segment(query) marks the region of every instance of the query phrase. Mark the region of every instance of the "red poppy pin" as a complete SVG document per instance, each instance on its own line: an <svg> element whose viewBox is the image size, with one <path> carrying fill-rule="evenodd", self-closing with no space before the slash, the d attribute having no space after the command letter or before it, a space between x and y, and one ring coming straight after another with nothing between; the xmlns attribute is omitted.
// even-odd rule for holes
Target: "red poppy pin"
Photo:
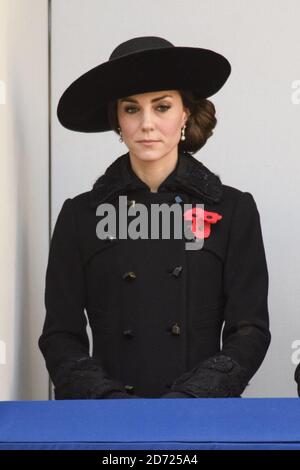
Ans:
<svg viewBox="0 0 300 470"><path fill-rule="evenodd" d="M184 212L184 220L192 221L191 228L192 231L196 237L201 239L209 237L211 230L211 224L215 224L218 221L222 219L222 215L215 212L206 211L198 207L194 207L196 208L189 209Z"/></svg>

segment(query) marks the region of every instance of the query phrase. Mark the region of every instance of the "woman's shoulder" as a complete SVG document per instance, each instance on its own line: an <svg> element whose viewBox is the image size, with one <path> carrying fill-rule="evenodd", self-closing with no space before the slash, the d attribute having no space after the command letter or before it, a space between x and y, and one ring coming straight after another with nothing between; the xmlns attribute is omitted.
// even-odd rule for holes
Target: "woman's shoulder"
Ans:
<svg viewBox="0 0 300 470"><path fill-rule="evenodd" d="M243 189L235 187L225 184L222 183L222 189L223 199L227 201L237 202L245 193L250 194L252 195L250 191L247 189Z"/></svg>
<svg viewBox="0 0 300 470"><path fill-rule="evenodd" d="M256 206L256 202L255 197L252 191L248 188L244 189L235 187L228 185L222 183L222 187L223 203L225 204L229 204L235 207L241 204L252 205Z"/></svg>
<svg viewBox="0 0 300 470"><path fill-rule="evenodd" d="M90 195L91 191L89 190L84 192L76 194L73 196L68 198L75 210L80 211L84 211L89 210L90 206Z"/></svg>
<svg viewBox="0 0 300 470"><path fill-rule="evenodd" d="M259 215L259 212L255 196L254 196L250 190L246 189L242 189L227 185L222 184L223 195L221 204L224 212L228 214L231 214L230 219L232 222L234 219L241 220L256 220Z"/></svg>
<svg viewBox="0 0 300 470"><path fill-rule="evenodd" d="M188 159L191 169L188 181L195 185L199 185L200 189L210 190L217 194L218 197L214 198L213 202L220 206L222 204L235 206L238 201L242 199L254 199L250 190L238 188L224 183L223 177L217 172L213 170L191 155Z"/></svg>

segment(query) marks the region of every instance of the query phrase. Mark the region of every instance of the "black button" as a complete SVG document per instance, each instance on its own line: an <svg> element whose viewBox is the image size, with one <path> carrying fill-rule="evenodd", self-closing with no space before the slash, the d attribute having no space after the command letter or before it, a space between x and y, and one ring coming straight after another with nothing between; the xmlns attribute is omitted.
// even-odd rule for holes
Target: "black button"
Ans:
<svg viewBox="0 0 300 470"><path fill-rule="evenodd" d="M112 242L116 240L116 237L112 235L108 235L105 239L105 241Z"/></svg>
<svg viewBox="0 0 300 470"><path fill-rule="evenodd" d="M135 335L134 331L132 329L128 329L123 331L123 335L129 337L134 337Z"/></svg>
<svg viewBox="0 0 300 470"><path fill-rule="evenodd" d="M132 280L136 279L136 275L133 271L129 271L129 272L124 273L122 277L124 279L128 280Z"/></svg>
<svg viewBox="0 0 300 470"><path fill-rule="evenodd" d="M172 385L172 384L169 383L164 386L169 389L170 389Z"/></svg>
<svg viewBox="0 0 300 470"><path fill-rule="evenodd" d="M130 207L134 207L135 206L135 202L137 201L133 200L127 200L127 206Z"/></svg>
<svg viewBox="0 0 300 470"><path fill-rule="evenodd" d="M172 275L177 278L179 277L183 269L183 266L176 266L172 271Z"/></svg>
<svg viewBox="0 0 300 470"><path fill-rule="evenodd" d="M172 324L171 331L173 335L180 335L180 328L178 324L176 322L173 326Z"/></svg>

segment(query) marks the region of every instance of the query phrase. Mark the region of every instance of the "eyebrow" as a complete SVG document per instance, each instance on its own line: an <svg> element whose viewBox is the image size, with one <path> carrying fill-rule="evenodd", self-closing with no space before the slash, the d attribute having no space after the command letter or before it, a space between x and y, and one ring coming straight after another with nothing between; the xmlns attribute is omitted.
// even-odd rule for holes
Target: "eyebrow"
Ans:
<svg viewBox="0 0 300 470"><path fill-rule="evenodd" d="M124 102L129 102L138 103L138 101L134 99L127 97L125 98L123 98L119 101ZM151 100L151 102L155 102L168 97L172 98L172 96L170 95L164 95L159 97L158 97Z"/></svg>

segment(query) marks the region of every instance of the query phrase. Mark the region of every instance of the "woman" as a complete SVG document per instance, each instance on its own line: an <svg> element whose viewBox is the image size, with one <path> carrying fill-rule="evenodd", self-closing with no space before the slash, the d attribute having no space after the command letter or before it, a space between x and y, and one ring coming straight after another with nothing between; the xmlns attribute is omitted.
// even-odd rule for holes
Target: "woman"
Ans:
<svg viewBox="0 0 300 470"><path fill-rule="evenodd" d="M108 62L99 65L73 82L61 97L57 111L59 120L66 128L83 132L117 131L129 151L118 157L95 182L93 189L65 201L59 214L51 241L45 289L46 318L39 345L55 388L55 399L85 398L239 397L263 361L270 342L267 298L268 290L268 275L258 210L252 194L222 184L221 179L191 155L205 144L217 122L214 105L207 99L223 86L232 70L226 58L210 50L175 46L165 39L156 37L140 37L123 42L112 53ZM153 208L162 204L168 208L175 207L187 229L182 237L166 237L145 235ZM118 216L107 232L103 230L104 212L114 208ZM136 238L137 226L135 216L137 206L147 215L139 221L141 236ZM92 354L86 330L85 310L92 330ZM124 229L124 221L133 236L121 236L118 228ZM126 212L120 202L122 197L126 199Z"/></svg>

